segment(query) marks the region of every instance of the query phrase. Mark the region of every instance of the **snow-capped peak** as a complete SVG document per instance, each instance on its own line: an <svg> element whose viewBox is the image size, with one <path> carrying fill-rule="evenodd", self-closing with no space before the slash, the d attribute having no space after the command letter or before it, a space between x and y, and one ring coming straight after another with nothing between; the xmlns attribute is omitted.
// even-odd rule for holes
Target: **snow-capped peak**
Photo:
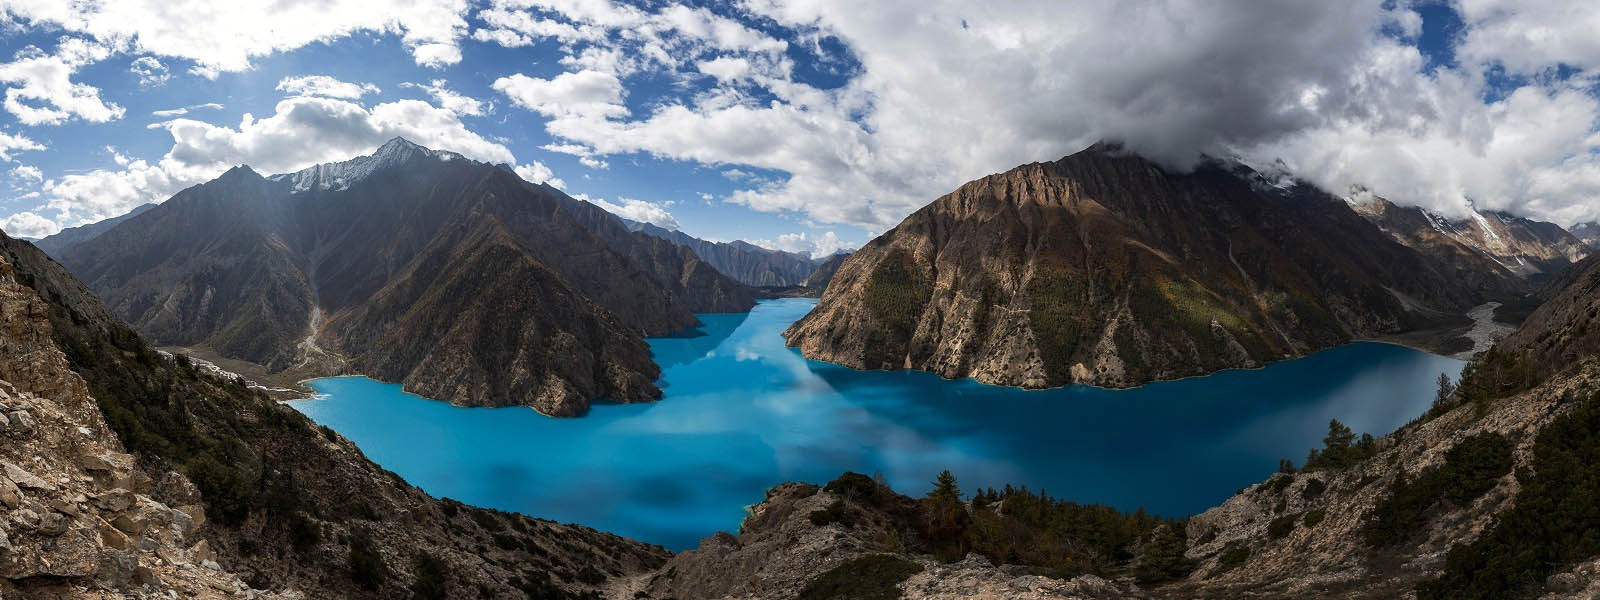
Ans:
<svg viewBox="0 0 1600 600"><path fill-rule="evenodd" d="M382 145L370 155L335 163L323 163L292 173L273 175L270 180L291 183L291 192L298 193L312 191L336 191L343 190L376 172L407 163L415 157L424 156L446 161L462 158L458 153L429 149L401 137L395 137Z"/></svg>

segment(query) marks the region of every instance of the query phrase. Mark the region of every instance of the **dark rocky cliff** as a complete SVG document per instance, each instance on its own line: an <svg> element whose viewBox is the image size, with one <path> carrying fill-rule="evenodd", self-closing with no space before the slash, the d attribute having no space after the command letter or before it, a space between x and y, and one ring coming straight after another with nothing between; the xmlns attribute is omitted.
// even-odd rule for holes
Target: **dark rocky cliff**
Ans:
<svg viewBox="0 0 1600 600"><path fill-rule="evenodd" d="M369 156L267 179L242 166L211 182L185 190L167 202L63 253L61 259L117 312L159 345L204 346L221 355L261 364L272 370L296 367L326 374L347 368L406 384L412 391L466 405L530 404L551 415L580 415L593 397L637 402L659 397L643 336L666 334L697 323L693 313L744 311L754 304L744 287L712 269L689 250L625 228L616 218L549 187L525 183L508 170L396 139Z"/></svg>
<svg viewBox="0 0 1600 600"><path fill-rule="evenodd" d="M988 383L1040 388L1078 382L1115 387L1263 364L1356 339L1380 337L1428 325L1441 316L1459 314L1493 294L1516 291L1498 278L1469 286L1441 264L1391 239L1340 201L1308 185L1272 182L1238 165L1209 164L1190 174L1176 174L1112 146L1100 145L1052 163L1031 164L969 183L913 214L844 261L816 308L784 335L807 356L859 368L928 370L946 377L973 377Z"/></svg>

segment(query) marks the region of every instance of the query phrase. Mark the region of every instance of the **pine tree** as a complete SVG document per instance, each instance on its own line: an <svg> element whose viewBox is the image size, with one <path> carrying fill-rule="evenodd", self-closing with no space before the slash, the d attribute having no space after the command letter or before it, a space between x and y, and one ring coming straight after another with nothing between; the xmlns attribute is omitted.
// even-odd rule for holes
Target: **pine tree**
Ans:
<svg viewBox="0 0 1600 600"><path fill-rule="evenodd" d="M934 547L934 555L943 562L955 562L964 557L967 551L964 534L971 519L961 499L961 494L955 476L946 469L940 473L934 483L934 489L922 500L922 507L924 534Z"/></svg>
<svg viewBox="0 0 1600 600"><path fill-rule="evenodd" d="M1452 397L1456 391L1457 387L1449 377L1447 373L1441 373L1438 378L1437 382L1438 388L1433 406L1440 407L1446 404Z"/></svg>
<svg viewBox="0 0 1600 600"><path fill-rule="evenodd" d="M1141 582L1151 582L1168 581L1184 577L1192 570L1193 564L1186 558L1187 538L1172 525L1162 525L1153 530L1135 569L1135 577Z"/></svg>
<svg viewBox="0 0 1600 600"><path fill-rule="evenodd" d="M1340 422L1336 419L1330 420L1328 435L1324 438L1325 452L1330 451L1335 451L1347 449L1355 439L1355 434L1351 429Z"/></svg>
<svg viewBox="0 0 1600 600"><path fill-rule="evenodd" d="M935 487L928 495L928 500L940 502L960 502L961 494L955 477L949 470L942 470L934 483Z"/></svg>

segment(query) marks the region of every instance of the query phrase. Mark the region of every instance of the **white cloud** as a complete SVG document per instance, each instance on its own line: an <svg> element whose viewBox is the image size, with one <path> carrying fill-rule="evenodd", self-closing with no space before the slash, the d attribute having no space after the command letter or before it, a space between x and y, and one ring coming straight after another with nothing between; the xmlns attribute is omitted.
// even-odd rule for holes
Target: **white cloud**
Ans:
<svg viewBox="0 0 1600 600"><path fill-rule="evenodd" d="M400 84L402 87L420 89L429 94L439 106L462 116L482 116L492 109L492 104L460 94L446 87L446 81L442 79L435 79L426 84L408 82Z"/></svg>
<svg viewBox="0 0 1600 600"><path fill-rule="evenodd" d="M23 135L17 134L10 134L0 130L0 161L11 161L15 153L23 151L30 151L45 150L44 146Z"/></svg>
<svg viewBox="0 0 1600 600"><path fill-rule="evenodd" d="M35 213L25 211L0 219L0 229L10 236L37 239L53 234L61 229L51 221Z"/></svg>
<svg viewBox="0 0 1600 600"><path fill-rule="evenodd" d="M147 87L159 85L169 80L171 76L169 69L154 57L148 56L136 58L130 65L130 72L139 76L141 85Z"/></svg>
<svg viewBox="0 0 1600 600"><path fill-rule="evenodd" d="M42 182L44 178L41 170L35 166L27 165L19 165L10 170L13 178L24 181Z"/></svg>
<svg viewBox="0 0 1600 600"><path fill-rule="evenodd" d="M768 69L786 70L789 62L783 55L789 43L771 37L736 20L702 7L668 4L654 12L624 4L583 0L493 0L490 7L477 13L486 26L473 32L474 39L515 47L527 46L542 40L552 40L568 46L571 51L561 62L570 69L601 71L621 76L654 69L671 71L706 59L716 52L735 52L761 56L756 62Z"/></svg>
<svg viewBox="0 0 1600 600"><path fill-rule="evenodd" d="M54 125L76 118L91 122L105 122L120 118L126 110L116 104L104 101L96 87L72 81L72 77L79 68L105 59L112 52L106 46L76 38L61 37L54 55L34 46L27 46L16 52L11 62L0 64L0 83L7 84L3 107L25 125Z"/></svg>
<svg viewBox="0 0 1600 600"><path fill-rule="evenodd" d="M204 103L169 109L154 110L151 114L155 116L165 117L180 116L185 115L193 111L202 109L215 110L223 109L224 105L217 103Z"/></svg>
<svg viewBox="0 0 1600 600"><path fill-rule="evenodd" d="M1594 135L1600 112L1592 91L1600 79L1586 73L1565 82L1553 76L1557 63L1600 71L1600 4L1558 1L1462 0L1461 68L1425 72L1427 62L1412 45L1423 21L1407 2L1260 3L1241 0L1220 3L1033 0L977 8L964 1L749 0L728 13L748 21L767 18L787 29L820 69L837 64L847 83L823 90L795 80L777 41L703 9L648 10L576 1L505 2L496 2L483 39L560 42L570 74L611 72L623 85L607 88L606 99L626 97L635 75L710 87L686 96L644 99L649 113L562 110L555 101L517 101L545 116L555 146L586 157L636 153L711 165L746 165L782 173L777 179L747 180L727 200L762 210L799 212L816 221L882 229L965 181L1032 161L1053 160L1101 139L1116 140L1173 168L1189 167L1203 154L1235 155L1262 162L1282 158L1334 192L1360 182L1397 201L1460 214L1468 206L1499 208L1560 222L1600 218L1600 136ZM1534 75L1520 92L1492 91L1482 68L1488 64ZM731 23L722 35L695 21ZM844 45L844 56L831 55L823 39ZM496 87L515 99L511 84Z"/></svg>
<svg viewBox="0 0 1600 600"><path fill-rule="evenodd" d="M550 116L590 118L608 118L628 115L628 110L621 103L623 92L622 84L616 76L605 72L585 70L576 72L563 73L551 79L540 79L518 74L500 78L493 83L493 88L509 97L514 104Z"/></svg>
<svg viewBox="0 0 1600 600"><path fill-rule="evenodd" d="M467 0L321 0L313 2L287 2L275 0L236 0L227 3L225 11L210 0L119 0L112 2L63 2L59 0L7 0L0 9L11 20L35 26L51 27L92 37L108 45L129 48L141 54L185 59L196 63L195 72L213 77L219 73L249 69L252 59L321 42L329 42L361 32L398 34L417 64L434 67L457 63L460 59L458 40L466 34Z"/></svg>
<svg viewBox="0 0 1600 600"><path fill-rule="evenodd" d="M66 175L42 184L46 204L37 212L61 228L120 215L142 203L163 201L181 189L211 179L235 165L247 164L263 174L290 172L319 163L337 161L368 153L392 137L401 136L431 148L448 149L485 162L516 164L512 151L467 129L454 112L417 100L401 100L367 107L342 99L305 96L280 100L271 116L260 118L247 114L235 128L184 118L175 119L151 125L169 131L174 146L156 162L134 159L112 151L118 169L101 169Z"/></svg>
<svg viewBox="0 0 1600 600"><path fill-rule="evenodd" d="M713 59L696 63L699 71L723 81L735 81L746 77L751 71L751 65L748 59L732 57L720 57Z"/></svg>
<svg viewBox="0 0 1600 600"><path fill-rule="evenodd" d="M292 95L307 96L317 96L346 99L358 99L367 94L377 94L382 91L375 85L368 83L353 83L344 81L325 75L304 75L287 77L279 81L275 89Z"/></svg>
<svg viewBox="0 0 1600 600"><path fill-rule="evenodd" d="M803 232L782 234L776 240L758 239L749 242L764 248L808 255L814 258L819 258L831 255L842 250L853 250L857 245L842 240L832 230L813 236Z"/></svg>
<svg viewBox="0 0 1600 600"><path fill-rule="evenodd" d="M661 204L630 198L619 198L616 203L598 198L592 198L585 194L578 194L573 197L593 204L613 214L635 221L653 224L666 229L679 229L679 224L676 220Z"/></svg>
<svg viewBox="0 0 1600 600"><path fill-rule="evenodd" d="M1457 0L1453 5L1460 11L1467 33L1457 51L1458 58L1468 65L1483 66L1498 64L1515 73L1537 73L1561 63L1586 70L1600 66L1600 19L1600 6L1593 2L1562 0Z"/></svg>
<svg viewBox="0 0 1600 600"><path fill-rule="evenodd" d="M514 170L518 176L527 181L534 183L545 183L559 189L565 188L566 184L562 179L555 177L551 169L539 161L533 161L528 164L515 166Z"/></svg>

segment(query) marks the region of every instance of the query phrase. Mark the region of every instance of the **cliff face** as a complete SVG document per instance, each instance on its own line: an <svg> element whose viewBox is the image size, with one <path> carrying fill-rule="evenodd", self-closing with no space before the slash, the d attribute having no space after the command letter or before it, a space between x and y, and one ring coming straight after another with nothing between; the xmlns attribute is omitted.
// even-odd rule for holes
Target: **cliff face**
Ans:
<svg viewBox="0 0 1600 600"><path fill-rule="evenodd" d="M43 597L168 597L227 597L253 588L291 597L574 597L611 579L646 572L667 558L662 549L590 530L436 500L368 461L353 444L266 396L151 350L75 279L36 248L0 235L0 374L0 404L7 409L0 463L0 592Z"/></svg>
<svg viewBox="0 0 1600 600"><path fill-rule="evenodd" d="M914 214L843 261L816 308L784 335L807 356L859 368L928 370L946 377L974 377L986 383L1035 387L1080 383L1117 387L1260 364L1348 341L1402 332L1466 310L1489 294L1514 292L1514 285L1497 278L1463 283L1444 266L1391 239L1336 199L1308 186L1273 183L1241 167L1206 166L1189 175L1172 174L1139 157L1102 144L1053 163L1033 164L971 182Z"/></svg>
<svg viewBox="0 0 1600 600"><path fill-rule="evenodd" d="M666 334L695 324L694 312L746 311L754 303L741 285L718 273L687 249L626 229L616 217L549 187L525 183L508 170L395 140L368 157L268 178L240 166L214 181L184 191L165 203L61 254L62 262L100 294L113 309L159 345L207 346L220 355L262 364L274 371L296 366L333 373L342 361L351 369L403 383L413 391L464 405L531 405L551 415L580 415L593 397L639 402L659 397L643 336Z"/></svg>
<svg viewBox="0 0 1600 600"><path fill-rule="evenodd" d="M1380 197L1366 195L1350 201L1354 209L1400 242L1418 249L1454 267L1459 276L1479 279L1489 276L1502 276L1501 271L1526 279L1544 281L1587 256L1591 249L1583 240L1555 224L1528 219L1501 212L1474 213L1470 218L1451 219L1414 207L1400 207Z"/></svg>

